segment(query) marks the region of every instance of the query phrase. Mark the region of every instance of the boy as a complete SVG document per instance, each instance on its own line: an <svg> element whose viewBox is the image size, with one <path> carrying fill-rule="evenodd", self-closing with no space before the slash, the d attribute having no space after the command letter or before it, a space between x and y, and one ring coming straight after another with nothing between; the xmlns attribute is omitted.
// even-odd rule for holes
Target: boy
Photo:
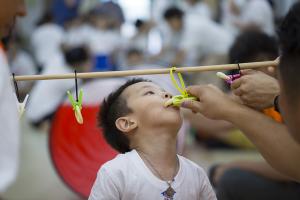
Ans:
<svg viewBox="0 0 300 200"><path fill-rule="evenodd" d="M99 171L90 196L88 200L155 200L175 200L191 199L212 200L216 199L215 195L204 171L194 163L176 154L176 143L177 133L181 126L182 120L179 109L174 107L164 107L164 103L172 97L172 96L152 82L142 79L132 79L110 94L101 107L100 120L106 140L110 145L121 153L114 159L103 165Z"/></svg>

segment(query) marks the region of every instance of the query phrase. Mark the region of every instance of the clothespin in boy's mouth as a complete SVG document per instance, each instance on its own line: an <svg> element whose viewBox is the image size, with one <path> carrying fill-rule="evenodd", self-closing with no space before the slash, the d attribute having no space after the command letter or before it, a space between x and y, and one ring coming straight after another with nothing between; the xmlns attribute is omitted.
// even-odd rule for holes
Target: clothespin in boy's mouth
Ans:
<svg viewBox="0 0 300 200"><path fill-rule="evenodd" d="M177 83L177 82L173 74L174 71L176 71L176 68L174 67L173 66L170 70L170 75L172 82L174 85L178 90L181 94L182 95L177 95L172 97L172 98L165 102L165 107L171 106L175 106L180 107L181 105L184 101L193 100L197 101L197 98L187 93L185 86L185 84L182 77L181 73L177 73L178 75L181 86L181 88Z"/></svg>
<svg viewBox="0 0 300 200"><path fill-rule="evenodd" d="M15 97L17 109L19 114L19 118L21 118L25 111L25 108L29 97L28 93L26 96L23 101L24 102L20 102L20 98L17 82L15 79L15 75L13 72L13 78L15 90L15 95L14 95Z"/></svg>
<svg viewBox="0 0 300 200"><path fill-rule="evenodd" d="M70 91L67 91L68 97L72 105L74 111L75 117L76 119L79 124L83 124L83 117L81 112L82 108L82 104L83 92L82 88L79 92L79 97L78 94L78 90L77 77L77 73L75 69L75 78L76 94L76 101L73 97Z"/></svg>

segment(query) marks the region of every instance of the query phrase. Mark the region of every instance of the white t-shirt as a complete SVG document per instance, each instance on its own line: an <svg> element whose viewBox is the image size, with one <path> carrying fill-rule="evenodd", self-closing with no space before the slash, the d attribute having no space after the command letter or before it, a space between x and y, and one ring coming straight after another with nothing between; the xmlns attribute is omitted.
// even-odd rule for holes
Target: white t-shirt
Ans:
<svg viewBox="0 0 300 200"><path fill-rule="evenodd" d="M4 53L0 48L0 97L1 101L0 106L0 125L1 129L0 134L0 194L4 192L10 185L15 179L17 174L19 161L19 145L20 141L19 126L19 120L16 101L13 93L13 89L11 85L9 69Z"/></svg>
<svg viewBox="0 0 300 200"><path fill-rule="evenodd" d="M166 182L159 179L150 171L136 151L134 150L125 154L119 154L117 157L103 165L98 172L97 178L92 189L89 200L165 200L165 197L161 194L169 187ZM215 200L216 198L215 194L203 169L202 169L191 161L178 155L180 166L178 173L175 177L175 181L172 183L172 187L176 192L173 199L176 200Z"/></svg>

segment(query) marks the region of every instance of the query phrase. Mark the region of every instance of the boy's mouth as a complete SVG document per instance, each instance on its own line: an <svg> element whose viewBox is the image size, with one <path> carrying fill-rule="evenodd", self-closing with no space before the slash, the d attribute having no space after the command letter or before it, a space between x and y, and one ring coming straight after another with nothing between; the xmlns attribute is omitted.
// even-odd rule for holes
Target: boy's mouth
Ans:
<svg viewBox="0 0 300 200"><path fill-rule="evenodd" d="M173 105L173 99L168 99L170 100L167 100L164 104L165 107L168 107Z"/></svg>

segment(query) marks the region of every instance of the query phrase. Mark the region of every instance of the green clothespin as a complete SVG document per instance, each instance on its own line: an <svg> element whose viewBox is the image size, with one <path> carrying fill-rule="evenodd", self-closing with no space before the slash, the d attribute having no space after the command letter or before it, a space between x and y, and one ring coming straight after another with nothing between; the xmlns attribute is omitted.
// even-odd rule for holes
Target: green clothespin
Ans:
<svg viewBox="0 0 300 200"><path fill-rule="evenodd" d="M82 109L82 101L83 95L83 91L82 88L79 92L79 96L78 101L74 99L70 91L67 91L68 97L72 105L75 115L76 119L79 124L83 124L83 119L81 111Z"/></svg>
<svg viewBox="0 0 300 200"><path fill-rule="evenodd" d="M186 101L192 100L197 101L197 98L192 96L185 97L182 95L177 95L173 96L170 100L168 100L165 104L166 107L171 106L175 106L180 107L183 102Z"/></svg>
<svg viewBox="0 0 300 200"><path fill-rule="evenodd" d="M171 99L166 102L165 101L165 106L175 106L180 107L183 102L185 101L192 100L197 101L197 97L192 96L186 92L185 84L183 80L182 76L179 72L178 75L179 79L181 86L181 87L178 85L176 80L173 74L174 71L176 71L176 68L174 67L173 66L170 70L170 75L172 82L177 89L181 94L182 95L177 95L172 97Z"/></svg>
<svg viewBox="0 0 300 200"><path fill-rule="evenodd" d="M78 94L78 90L77 77L77 73L75 69L75 75L76 97L76 101L73 97L70 91L67 91L68 97L72 105L75 115L75 117L77 121L79 124L83 124L83 117L81 112L82 108L83 91L81 88L79 92L79 97Z"/></svg>

